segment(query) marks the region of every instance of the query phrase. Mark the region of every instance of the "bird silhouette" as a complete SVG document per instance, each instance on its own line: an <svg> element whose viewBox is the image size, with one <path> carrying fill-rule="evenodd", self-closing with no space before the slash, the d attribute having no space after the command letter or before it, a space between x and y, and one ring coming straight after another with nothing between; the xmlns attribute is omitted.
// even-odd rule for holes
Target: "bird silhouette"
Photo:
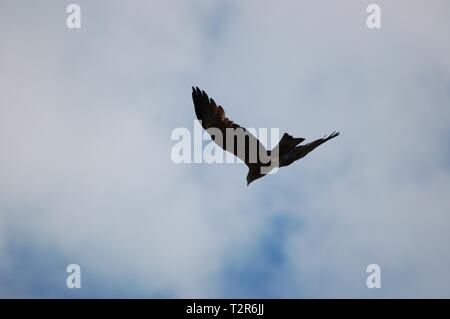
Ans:
<svg viewBox="0 0 450 319"><path fill-rule="evenodd" d="M247 185L256 180L268 174L274 167L285 167L302 158L320 145L338 136L340 132L334 132L328 136L303 145L299 145L306 139L302 138L295 138L288 133L284 133L277 146L271 150L267 150L259 140L247 130L226 117L224 109L219 105L202 90L197 87L193 87L192 95L196 116L200 122L202 127L210 134L213 141L223 149L233 154L243 161L249 168L247 176Z"/></svg>

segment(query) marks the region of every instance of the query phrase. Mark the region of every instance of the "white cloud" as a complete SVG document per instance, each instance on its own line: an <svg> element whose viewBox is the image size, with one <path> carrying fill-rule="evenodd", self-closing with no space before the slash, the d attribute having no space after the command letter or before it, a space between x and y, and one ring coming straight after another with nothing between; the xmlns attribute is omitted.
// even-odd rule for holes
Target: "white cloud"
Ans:
<svg viewBox="0 0 450 319"><path fill-rule="evenodd" d="M5 92L0 98L0 212L0 271L8 265L7 243L13 229L23 229L31 241L51 243L96 271L111 277L132 278L150 292L172 291L175 296L220 296L224 263L230 255L243 256L257 244L273 215L282 214L304 226L289 230L282 276L284 296L449 296L449 288L445 285L450 257L443 244L450 239L446 231L450 203L444 194L449 185L447 154L450 49L444 0L429 6L419 1L380 2L384 22L381 31L365 28L365 4L351 0L344 5L330 1L273 3L269 1L232 2L225 13L220 5L207 1L133 2L126 6L118 2L99 2L82 2L82 29L74 32L65 28L65 8L60 5L37 5L32 15L12 1L2 11L1 43L0 82ZM190 85L199 85L223 105L232 119L247 127L278 127L298 136L314 138L338 129L344 134L295 165L247 189L243 165L176 165L170 162L170 131L177 126L190 126L194 115L190 95ZM365 266L379 262L386 278L379 293L365 289Z"/></svg>

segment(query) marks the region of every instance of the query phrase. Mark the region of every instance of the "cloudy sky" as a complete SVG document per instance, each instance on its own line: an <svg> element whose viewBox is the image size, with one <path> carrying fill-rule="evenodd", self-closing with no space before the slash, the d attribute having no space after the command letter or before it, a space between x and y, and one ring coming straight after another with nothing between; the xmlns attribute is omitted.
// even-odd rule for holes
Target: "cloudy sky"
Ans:
<svg viewBox="0 0 450 319"><path fill-rule="evenodd" d="M340 297L450 297L450 148L450 3L445 0L310 1L220 0L77 1L81 8L81 30L66 28L68 1L0 1L0 297L269 297L273 298ZM194 113L190 94L192 85L198 85L224 106L228 116L243 126L279 129L310 140L338 130L342 135L288 168L246 186L246 167L241 164L174 164L171 159L171 132L178 127L194 128ZM66 265L79 263L82 273L82 289L66 288ZM382 29L366 28L367 8L372 2L381 5ZM366 288L366 266L374 263L381 266L381 289Z"/></svg>

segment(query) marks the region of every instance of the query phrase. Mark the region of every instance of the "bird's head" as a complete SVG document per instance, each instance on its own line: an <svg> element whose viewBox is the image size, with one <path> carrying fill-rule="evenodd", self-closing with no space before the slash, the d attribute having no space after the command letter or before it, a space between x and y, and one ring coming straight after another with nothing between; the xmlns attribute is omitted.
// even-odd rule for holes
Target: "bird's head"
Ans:
<svg viewBox="0 0 450 319"><path fill-rule="evenodd" d="M247 176L247 186L252 182L255 180L260 178L264 176L265 175L261 174L259 170L250 170Z"/></svg>

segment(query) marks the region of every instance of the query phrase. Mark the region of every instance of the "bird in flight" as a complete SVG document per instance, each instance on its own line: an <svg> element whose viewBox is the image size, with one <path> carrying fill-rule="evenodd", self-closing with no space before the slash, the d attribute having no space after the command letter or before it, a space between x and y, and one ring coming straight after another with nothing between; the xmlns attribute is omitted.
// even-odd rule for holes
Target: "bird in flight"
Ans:
<svg viewBox="0 0 450 319"><path fill-rule="evenodd" d="M233 154L243 161L249 168L247 176L247 186L255 180L265 176L275 167L285 167L302 158L317 147L322 144L338 136L340 132L334 132L327 137L322 138L303 145L299 145L306 139L302 138L295 138L285 132L277 146L271 150L267 150L259 140L246 129L235 123L225 116L224 109L219 105L202 90L197 87L193 87L192 96L196 115L202 127L210 134L213 141L223 149Z"/></svg>

